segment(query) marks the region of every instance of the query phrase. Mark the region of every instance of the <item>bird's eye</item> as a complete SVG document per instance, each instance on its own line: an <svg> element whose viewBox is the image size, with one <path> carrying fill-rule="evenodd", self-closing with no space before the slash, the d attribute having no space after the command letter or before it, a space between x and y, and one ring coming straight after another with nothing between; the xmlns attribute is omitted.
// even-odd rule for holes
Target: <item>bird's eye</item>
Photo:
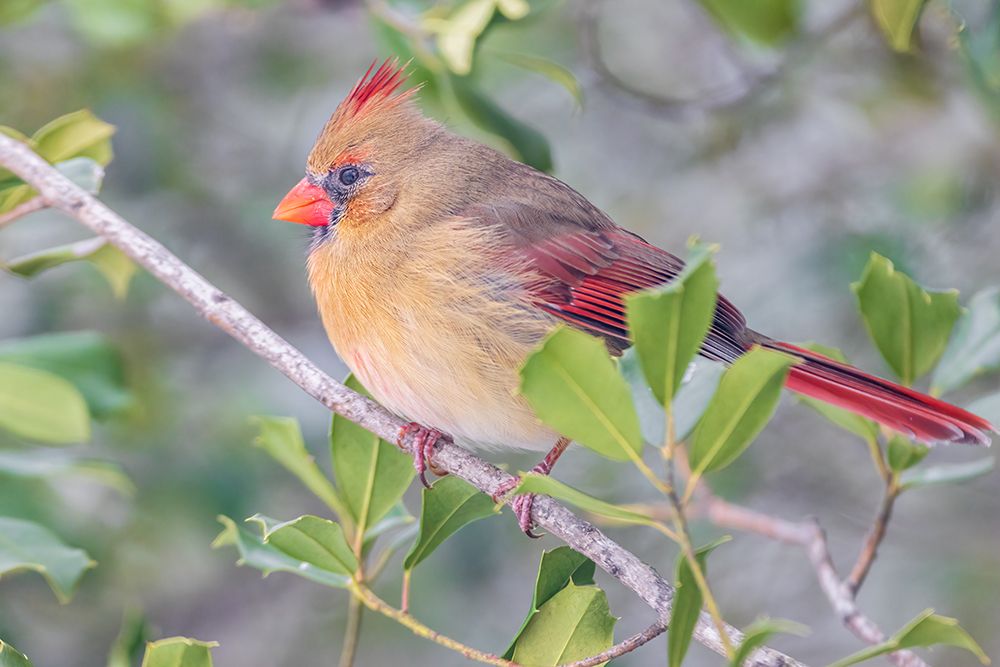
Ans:
<svg viewBox="0 0 1000 667"><path fill-rule="evenodd" d="M360 172L358 168L354 167L346 167L340 171L339 180L344 186L349 186L355 183L360 178Z"/></svg>

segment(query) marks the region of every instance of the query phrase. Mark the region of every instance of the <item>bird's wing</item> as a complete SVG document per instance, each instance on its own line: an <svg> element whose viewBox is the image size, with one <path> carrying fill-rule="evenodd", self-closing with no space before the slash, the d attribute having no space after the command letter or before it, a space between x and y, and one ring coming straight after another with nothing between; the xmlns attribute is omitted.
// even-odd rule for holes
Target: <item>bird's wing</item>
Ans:
<svg viewBox="0 0 1000 667"><path fill-rule="evenodd" d="M513 256L526 262L538 279L529 281L529 289L537 306L576 327L605 339L611 349L619 351L631 345L625 315L625 295L648 288L665 285L675 278L685 265L682 260L616 225L604 214L577 195L562 201L563 206L528 201L476 206L463 213L487 224L500 226ZM754 340L742 314L720 294L713 323L702 350L706 357L730 362L747 350Z"/></svg>

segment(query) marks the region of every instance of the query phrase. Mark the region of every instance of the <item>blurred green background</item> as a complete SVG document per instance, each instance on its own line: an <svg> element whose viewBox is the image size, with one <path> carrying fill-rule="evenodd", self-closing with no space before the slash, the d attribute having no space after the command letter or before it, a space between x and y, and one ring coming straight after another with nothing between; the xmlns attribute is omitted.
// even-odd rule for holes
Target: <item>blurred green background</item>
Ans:
<svg viewBox="0 0 1000 667"><path fill-rule="evenodd" d="M835 344L866 369L887 373L864 333L849 287L875 249L926 286L961 289L963 302L979 289L1000 283L1000 54L1000 15L991 1L930 2L912 55L892 52L860 2L803 1L790 29L761 41L729 33L696 3L682 0L535 3L528 18L494 24L481 40L470 85L506 111L507 135L430 86L427 110L462 132L544 162L544 147L529 127L549 141L553 173L652 242L680 253L691 234L721 245L718 267L724 293L743 309L753 327L775 337ZM211 550L219 513L241 518L259 511L285 518L323 510L292 478L252 447L251 414L289 414L300 419L311 450L325 463L329 414L292 384L203 320L174 294L140 273L124 301L116 300L93 267L72 263L31 280L0 274L0 340L56 331L99 330L122 348L134 404L125 417L101 424L83 453L121 462L137 490L131 497L84 479L27 480L0 475L0 514L41 520L98 560L70 604L59 604L40 576L22 575L0 582L0 634L40 665L103 665L125 614L144 614L154 637L178 634L218 641L216 665L326 666L339 656L347 595L294 577L236 567L233 549ZM305 155L323 122L371 61L399 50L365 4L341 0L0 0L0 123L30 133L55 116L86 106L118 128L102 198L254 312L336 377L346 374L320 327L304 277L305 231L269 218L275 203L302 175ZM928 606L961 622L996 660L1000 654L1000 472L965 485L928 488L903 496L860 603L890 632ZM864 446L788 399L747 457L715 479L721 495L792 519L816 515L829 532L835 557L843 569L853 558L877 504L880 487ZM484 650L502 651L527 610L539 553L558 541L524 539L509 512L459 533L414 574L412 610L430 626ZM813 628L809 638L777 638L774 645L811 664L823 664L860 647L829 609L801 552L751 536L741 536L713 556L711 577L727 621L742 626L761 614L796 619ZM369 613L364 620L358 664L466 664L463 659ZM575 450L560 463L556 476L603 498L624 502L644 500L635 470ZM0 259L86 237L71 220L43 211L0 232ZM610 533L666 574L675 551L651 530L611 527ZM630 593L599 574L618 617L618 639L651 623L653 614ZM544 56L570 69L582 91L583 105L551 79L515 66L509 54ZM615 664L663 665L663 640ZM998 387L993 375L949 397L962 405ZM977 665L970 655L938 649L934 664ZM489 454L515 471L532 465L531 455ZM981 452L933 450L932 461L969 461ZM392 567L378 589L394 601L400 580ZM427 4L395 3L388 11L411 18ZM718 658L695 647L689 664L718 664ZM420 507L415 487L406 498L412 511Z"/></svg>

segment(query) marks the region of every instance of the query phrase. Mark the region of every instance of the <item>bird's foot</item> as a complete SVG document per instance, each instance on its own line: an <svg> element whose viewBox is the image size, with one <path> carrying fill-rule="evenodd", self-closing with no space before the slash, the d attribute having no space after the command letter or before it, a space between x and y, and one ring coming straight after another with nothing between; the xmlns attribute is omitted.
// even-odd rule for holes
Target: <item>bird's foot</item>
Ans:
<svg viewBox="0 0 1000 667"><path fill-rule="evenodd" d="M425 477L425 471L429 469L437 476L444 476L447 472L435 466L431 460L437 445L440 441L450 441L450 437L437 429L429 428L415 422L409 422L399 429L396 445L402 448L406 437L412 434L415 438L413 457L414 466L424 487L431 488Z"/></svg>
<svg viewBox="0 0 1000 667"><path fill-rule="evenodd" d="M520 528L525 535L531 538L536 539L541 537L533 532L533 521L531 516L534 494L520 494L511 501L510 506L516 517ZM520 482L520 477L514 477L504 483L490 496L495 503L503 503L506 497ZM537 465L532 472L540 472Z"/></svg>

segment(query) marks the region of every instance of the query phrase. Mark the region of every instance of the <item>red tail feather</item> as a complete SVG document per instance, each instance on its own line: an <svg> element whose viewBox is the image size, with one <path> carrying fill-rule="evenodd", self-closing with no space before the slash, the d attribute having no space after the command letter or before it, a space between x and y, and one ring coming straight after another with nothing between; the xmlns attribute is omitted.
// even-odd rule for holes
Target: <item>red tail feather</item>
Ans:
<svg viewBox="0 0 1000 667"><path fill-rule="evenodd" d="M787 388L866 417L916 440L929 444L944 443L958 443L988 446L991 442L988 433L998 431L990 422L967 411L932 397L868 374L824 356L787 343L768 341L763 345L798 356L804 361L792 368L786 384Z"/></svg>

